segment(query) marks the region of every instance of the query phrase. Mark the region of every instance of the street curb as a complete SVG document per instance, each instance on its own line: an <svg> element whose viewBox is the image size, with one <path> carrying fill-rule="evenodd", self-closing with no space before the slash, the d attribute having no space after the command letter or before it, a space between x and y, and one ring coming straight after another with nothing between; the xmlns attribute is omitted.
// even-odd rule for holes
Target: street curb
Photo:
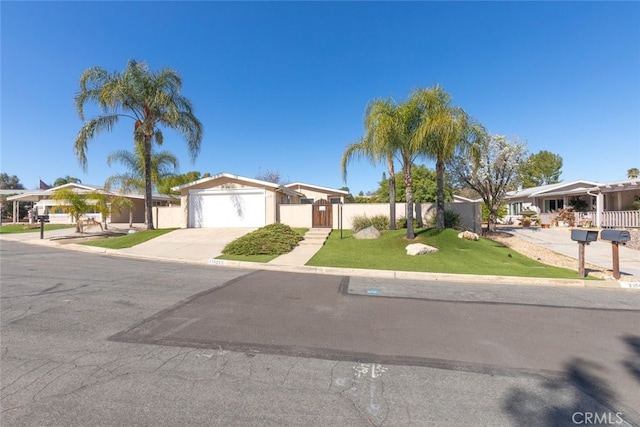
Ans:
<svg viewBox="0 0 640 427"><path fill-rule="evenodd" d="M168 262L184 264L218 266L232 268L255 270L264 270L312 274L349 276L373 278L461 283L491 284L502 285L547 286L555 287L560 286L572 287L635 290L639 289L624 287L619 281L611 280L591 280L540 278L529 278L513 276L494 276L436 273L384 270L311 266L296 266L276 264L214 259L209 259L205 264L201 261L181 260L180 259L123 253L119 250L71 243L62 245L54 241L42 240L27 240L20 243L36 244L83 252L149 260L161 262Z"/></svg>

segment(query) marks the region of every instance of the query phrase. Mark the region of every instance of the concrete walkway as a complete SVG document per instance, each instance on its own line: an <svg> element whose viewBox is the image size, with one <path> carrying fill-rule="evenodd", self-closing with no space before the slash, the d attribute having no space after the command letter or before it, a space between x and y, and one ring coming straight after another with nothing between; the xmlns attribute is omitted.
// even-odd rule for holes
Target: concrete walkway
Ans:
<svg viewBox="0 0 640 427"><path fill-rule="evenodd" d="M304 240L299 243L299 246L295 247L290 253L282 255L269 262L269 264L279 265L302 266L306 264L320 249L323 246L331 231L331 228L310 228L304 236Z"/></svg>

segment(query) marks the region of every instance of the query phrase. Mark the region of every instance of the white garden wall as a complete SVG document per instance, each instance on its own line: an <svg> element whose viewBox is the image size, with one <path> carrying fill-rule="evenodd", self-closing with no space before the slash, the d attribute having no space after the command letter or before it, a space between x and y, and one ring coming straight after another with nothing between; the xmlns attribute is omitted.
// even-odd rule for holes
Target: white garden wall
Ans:
<svg viewBox="0 0 640 427"><path fill-rule="evenodd" d="M368 204L350 203L341 205L333 204L333 229L340 229L342 220L342 229L352 229L352 220L355 216L362 215L372 216L381 215L389 216L389 204ZM481 233L481 208L480 203L445 203L445 209L456 212L460 215L463 229ZM280 222L292 227L311 228L312 224L312 205L280 205ZM421 216L426 223L430 217L435 214L436 207L434 203L424 203L414 206L414 217ZM398 219L406 217L406 203L396 203L396 218Z"/></svg>

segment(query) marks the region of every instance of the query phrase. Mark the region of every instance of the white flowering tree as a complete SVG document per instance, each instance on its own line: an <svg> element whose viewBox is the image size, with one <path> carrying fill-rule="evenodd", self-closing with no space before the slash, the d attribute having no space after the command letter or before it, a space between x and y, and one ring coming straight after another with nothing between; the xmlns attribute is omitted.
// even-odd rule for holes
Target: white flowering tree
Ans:
<svg viewBox="0 0 640 427"><path fill-rule="evenodd" d="M472 189L479 193L489 213L488 230L495 231L499 208L503 202L507 191L518 184L520 167L527 154L526 143L520 143L516 138L512 141L501 135L491 135L477 142L476 157L468 154L458 153L448 162L450 172L453 178L464 186Z"/></svg>

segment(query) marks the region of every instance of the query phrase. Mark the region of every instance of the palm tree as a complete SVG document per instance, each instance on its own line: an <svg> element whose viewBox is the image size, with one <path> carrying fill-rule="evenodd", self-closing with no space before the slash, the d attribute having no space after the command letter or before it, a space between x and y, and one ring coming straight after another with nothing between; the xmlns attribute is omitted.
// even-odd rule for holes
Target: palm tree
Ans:
<svg viewBox="0 0 640 427"><path fill-rule="evenodd" d="M80 233L80 228L79 221L80 217L89 211L90 206L87 202L87 198L85 194L81 194L75 191L70 188L66 187L54 191L52 197L58 202L58 206L62 211L71 215L76 224L76 232Z"/></svg>
<svg viewBox="0 0 640 427"><path fill-rule="evenodd" d="M445 225L444 220L444 192L445 165L448 160L452 159L457 150L473 150L477 141L484 137L485 133L484 128L479 124L472 120L462 108L451 105L451 97L440 85L425 89L418 89L412 93L409 102L415 102L421 112L421 121L415 132L416 146L423 150L425 155L436 161L436 181L437 191L436 214L436 228L443 229Z"/></svg>
<svg viewBox="0 0 640 427"><path fill-rule="evenodd" d="M152 171L151 152L154 143L161 145L164 139L160 126L172 128L186 140L192 162L199 152L202 138L202 125L193 113L193 107L190 101L181 95L182 81L177 72L170 69L163 69L158 72L151 72L145 64L130 59L124 72L110 73L101 67L93 67L83 72L80 78L80 91L75 97L76 108L81 119L85 120L84 109L86 102L96 103L103 114L86 121L78 133L74 146L77 158L86 171L87 165L86 153L88 142L101 132L112 130L121 118L131 119L133 123L134 144L142 144L144 157L145 204L147 228L153 230L152 191Z"/></svg>
<svg viewBox="0 0 640 427"><path fill-rule="evenodd" d="M397 129L396 150L395 155L402 166L402 173L405 186L406 200L407 239L415 239L415 234L413 224L414 215L412 166L418 158L424 155L425 149L420 139L416 138L416 131L420 124L421 116L420 105L410 98L409 100L397 107L395 118L395 128Z"/></svg>
<svg viewBox="0 0 640 427"><path fill-rule="evenodd" d="M57 187L68 183L81 183L81 179L67 175L65 177L61 177L57 178L53 184L53 187Z"/></svg>
<svg viewBox="0 0 640 427"><path fill-rule="evenodd" d="M637 168L629 168L627 172L627 177L630 179L637 179L640 174L640 170Z"/></svg>
<svg viewBox="0 0 640 427"><path fill-rule="evenodd" d="M107 220L109 216L110 212L110 196L104 193L98 191L94 191L86 195L86 200L92 200L95 202L93 206L97 212L101 214L101 220L103 224L104 228L102 229L106 230L108 229Z"/></svg>
<svg viewBox="0 0 640 427"><path fill-rule="evenodd" d="M395 178L394 157L397 135L394 116L397 107L392 99L376 99L367 105L364 122L365 135L360 141L350 144L346 149L342 157L341 166L343 178L346 183L347 175L347 166L354 157L359 158L364 157L373 163L386 162L388 171L390 214L390 229L396 229L395 194Z"/></svg>
<svg viewBox="0 0 640 427"><path fill-rule="evenodd" d="M126 150L118 150L110 154L107 158L107 163L110 167L114 162L126 166L127 172L114 175L106 179L105 188L109 190L114 187L119 188L121 193L128 192L144 192L145 188L144 169L144 158L143 145L140 143L135 143L135 152L130 152ZM178 159L171 153L167 151L163 151L158 153L152 152L151 157L151 172L152 184L155 188L163 179L173 175L173 171L178 167ZM129 226L132 227L133 219L133 202L129 199L121 196L112 200L112 206L121 212L125 208L129 208Z"/></svg>
<svg viewBox="0 0 640 427"><path fill-rule="evenodd" d="M108 178L105 184L106 188L118 187L124 191L144 192L145 188L145 169L144 148L142 143L135 142L135 152L130 152L126 150L118 150L109 154L107 158L107 163L110 167L113 163L119 163L127 168L127 172L114 175ZM173 173L178 166L178 159L171 153L167 151L151 152L151 178L152 188L158 185L163 179L173 175Z"/></svg>

